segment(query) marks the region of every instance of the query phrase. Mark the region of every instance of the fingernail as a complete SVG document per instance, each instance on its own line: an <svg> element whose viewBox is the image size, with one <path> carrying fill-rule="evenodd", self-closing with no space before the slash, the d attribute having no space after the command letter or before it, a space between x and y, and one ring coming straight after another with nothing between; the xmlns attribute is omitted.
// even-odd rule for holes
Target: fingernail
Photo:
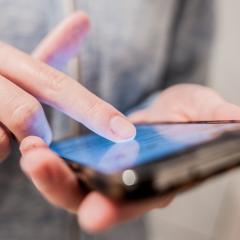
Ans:
<svg viewBox="0 0 240 240"><path fill-rule="evenodd" d="M19 149L22 155L25 154L30 151L38 147L34 144L30 144L32 145L28 144L28 145L22 144L22 146L21 144Z"/></svg>
<svg viewBox="0 0 240 240"><path fill-rule="evenodd" d="M47 147L47 144L37 137L31 136L32 137L28 137L23 140L20 145L19 149L21 153L21 154L25 154L30 151L34 149Z"/></svg>
<svg viewBox="0 0 240 240"><path fill-rule="evenodd" d="M120 116L116 116L111 119L110 124L112 130L114 134L118 136L120 139L121 140L130 140L135 138L136 134L136 130L133 124L129 122L126 118Z"/></svg>

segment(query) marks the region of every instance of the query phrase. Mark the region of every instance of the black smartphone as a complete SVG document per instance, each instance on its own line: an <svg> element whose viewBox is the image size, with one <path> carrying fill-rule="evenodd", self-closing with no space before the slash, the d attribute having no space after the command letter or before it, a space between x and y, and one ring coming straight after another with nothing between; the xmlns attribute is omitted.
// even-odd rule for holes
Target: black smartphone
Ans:
<svg viewBox="0 0 240 240"><path fill-rule="evenodd" d="M99 191L116 200L139 200L144 198L160 196L184 191L212 177L228 171L240 165L240 121L217 121L213 122L191 122L144 124L136 125L137 134L135 139L124 143L114 143L94 134L68 139L53 143L50 148L63 158L76 174L81 182L87 189Z"/></svg>

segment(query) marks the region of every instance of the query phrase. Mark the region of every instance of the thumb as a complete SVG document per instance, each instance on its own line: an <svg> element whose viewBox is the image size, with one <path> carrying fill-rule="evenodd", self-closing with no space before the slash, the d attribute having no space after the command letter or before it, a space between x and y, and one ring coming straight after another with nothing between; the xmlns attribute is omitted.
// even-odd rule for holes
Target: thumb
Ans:
<svg viewBox="0 0 240 240"><path fill-rule="evenodd" d="M224 102L218 105L215 108L212 112L212 120L240 120L240 107L228 102L224 101Z"/></svg>
<svg viewBox="0 0 240 240"><path fill-rule="evenodd" d="M71 15L61 23L51 32L45 37L35 50L32 55L36 58L48 64L53 67L58 69L62 69L68 62L72 58L76 55L79 50L80 46L82 40L86 34L89 28L89 20L86 14L82 12L78 11Z"/></svg>

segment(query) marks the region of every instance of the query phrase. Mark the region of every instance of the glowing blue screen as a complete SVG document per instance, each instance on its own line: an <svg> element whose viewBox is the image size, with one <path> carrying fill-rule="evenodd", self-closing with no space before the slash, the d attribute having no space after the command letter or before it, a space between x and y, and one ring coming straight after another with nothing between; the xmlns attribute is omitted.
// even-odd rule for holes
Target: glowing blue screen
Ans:
<svg viewBox="0 0 240 240"><path fill-rule="evenodd" d="M188 148L214 139L224 132L227 131L234 131L240 129L240 123L216 124L194 124L170 124L148 125L141 125L137 126L137 134L135 139L131 141L116 144L94 134L64 140L52 144L51 147L57 154L64 158L104 173L112 173L116 172L149 162L162 160L170 155L179 153Z"/></svg>

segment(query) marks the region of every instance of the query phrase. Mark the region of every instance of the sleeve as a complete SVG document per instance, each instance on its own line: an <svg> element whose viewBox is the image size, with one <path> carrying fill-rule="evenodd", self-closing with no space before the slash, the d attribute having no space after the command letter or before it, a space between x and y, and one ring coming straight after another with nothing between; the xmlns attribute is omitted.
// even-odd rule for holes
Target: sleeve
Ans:
<svg viewBox="0 0 240 240"><path fill-rule="evenodd" d="M169 46L167 66L162 80L162 89L178 83L187 83L206 84L208 73L209 61L211 54L211 48L213 41L215 20L214 15L214 0L179 0L176 10L175 18L173 21Z"/></svg>

